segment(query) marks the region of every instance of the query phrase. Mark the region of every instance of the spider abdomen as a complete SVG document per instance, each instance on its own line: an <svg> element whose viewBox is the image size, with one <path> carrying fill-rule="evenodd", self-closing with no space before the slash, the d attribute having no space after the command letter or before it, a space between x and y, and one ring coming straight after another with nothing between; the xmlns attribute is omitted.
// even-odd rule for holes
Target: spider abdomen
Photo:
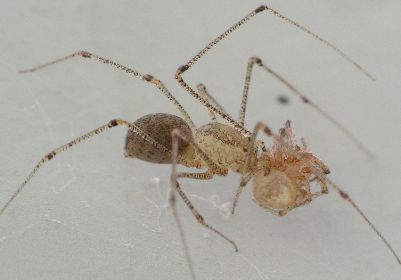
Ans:
<svg viewBox="0 0 401 280"><path fill-rule="evenodd" d="M172 138L171 134L174 129L179 129L181 133L185 135L187 138L192 139L192 132L190 128L182 118L174 115L161 113L152 114L146 115L136 120L133 124L140 128L144 132L160 144L171 151L172 145ZM150 143L135 133L130 130L127 132L124 150L125 157L134 157L149 162L163 164L171 164L172 160L171 153L166 153L159 150ZM182 155L190 149L191 149L190 145L180 139L178 142L178 154Z"/></svg>

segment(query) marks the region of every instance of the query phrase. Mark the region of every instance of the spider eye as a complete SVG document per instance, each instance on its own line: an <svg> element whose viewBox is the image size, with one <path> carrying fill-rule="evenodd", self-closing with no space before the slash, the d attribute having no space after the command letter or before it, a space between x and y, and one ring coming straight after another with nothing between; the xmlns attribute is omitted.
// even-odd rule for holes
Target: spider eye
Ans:
<svg viewBox="0 0 401 280"><path fill-rule="evenodd" d="M253 193L255 201L262 207L265 208L278 210L281 209L285 209L293 205L297 197L298 192L298 188L284 172L276 170L271 170L266 176L263 171L255 175L253 181Z"/></svg>

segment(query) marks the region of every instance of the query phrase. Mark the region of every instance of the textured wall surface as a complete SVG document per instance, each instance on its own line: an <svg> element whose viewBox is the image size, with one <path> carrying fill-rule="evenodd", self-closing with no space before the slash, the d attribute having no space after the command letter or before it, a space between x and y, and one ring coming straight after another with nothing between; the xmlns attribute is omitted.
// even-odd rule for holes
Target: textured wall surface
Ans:
<svg viewBox="0 0 401 280"><path fill-rule="evenodd" d="M150 73L162 80L190 112L198 126L208 121L208 113L175 82L174 74L178 66L185 63L218 34L262 3L258 1L48 1L3 1L0 13L0 121L0 205L4 204L40 158L54 148L117 117L133 120L151 112L179 113L153 86L94 62L78 58L38 72L21 75L17 71L83 49L113 59L144 73ZM329 40L367 68L378 79L373 83L330 49L272 15L260 15L209 53L185 75L192 86L202 81L232 115L237 117L247 61L250 56L259 56L356 135L376 156L372 159L361 152L333 125L294 96L282 85L256 68L250 93L247 127L251 128L261 119L277 130L287 119L293 119L297 135L305 137L310 146L331 168L331 178L349 193L401 255L400 121L401 117L401 73L399 1L273 1L266 3ZM0 219L0 279L190 279L173 217L167 205L170 173L170 165L161 166L124 158L122 151L126 130L117 128L72 149L46 164ZM232 198L239 181L239 176L231 174L227 177L205 182L183 180L181 184L206 219L237 242L241 252L236 253L222 239L200 227L180 200L178 205L198 279L294 280L299 279L401 279L401 269L387 249L355 211L333 192L282 218L272 216L252 202L250 187L242 194L235 217L225 218L225 207ZM279 95L289 96L290 103L284 106L276 102Z"/></svg>

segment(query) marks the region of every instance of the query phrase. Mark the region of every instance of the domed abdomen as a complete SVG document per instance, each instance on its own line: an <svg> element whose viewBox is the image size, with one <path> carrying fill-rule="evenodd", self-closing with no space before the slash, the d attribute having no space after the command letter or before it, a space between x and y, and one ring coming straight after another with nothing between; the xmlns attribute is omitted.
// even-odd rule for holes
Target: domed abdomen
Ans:
<svg viewBox="0 0 401 280"><path fill-rule="evenodd" d="M183 119L177 116L163 113L156 113L143 116L134 122L133 124L139 127L140 129L166 148L171 151L172 147L172 141L171 132L177 128L185 135L192 140L192 133L190 128ZM128 157L134 157L146 161L155 163L168 164L172 162L171 153L165 153L159 150L141 137L131 131L127 132L125 146L125 155ZM189 144L186 143L179 139L179 149L178 153L182 155L189 148Z"/></svg>

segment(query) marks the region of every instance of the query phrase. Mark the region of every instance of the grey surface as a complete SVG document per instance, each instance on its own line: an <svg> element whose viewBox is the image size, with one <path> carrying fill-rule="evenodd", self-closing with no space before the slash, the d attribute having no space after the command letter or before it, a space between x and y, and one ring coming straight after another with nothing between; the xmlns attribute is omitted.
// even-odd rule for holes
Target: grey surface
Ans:
<svg viewBox="0 0 401 280"><path fill-rule="evenodd" d="M19 75L16 71L83 49L106 56L145 73L152 73L163 81L183 103L199 125L207 121L207 112L177 85L173 78L176 68L187 61L219 33L259 5L261 1L2 1L0 15L1 68L0 137L0 206L5 202L40 158L52 149L116 117L133 120L147 113L158 112L177 113L172 105L151 86L96 63L77 59L33 74ZM377 156L370 160L326 120L291 96L291 104L285 107L277 104L276 95L289 93L284 87L260 71L256 71L251 90L247 125L250 129L258 120L264 120L277 130L286 119L293 119L298 134L305 137L313 150L325 160L332 170L330 177L348 192L401 254L400 122L401 118L400 2L396 1L269 1L273 7L325 37L348 53L376 76L377 82L370 81L330 50L301 32L271 16L261 15L211 52L185 75L192 85L202 81L233 115L237 115L247 59L257 54L328 112L354 132ZM62 154L42 169L4 215L0 217L0 279L190 279L172 215L166 206L170 167L154 165L124 158L122 152L125 130L118 128ZM224 206L232 197L239 180L237 175L206 182L186 181L181 183L205 218L236 241L241 249L237 254L219 238L200 227L180 201L179 207L198 279L389 279L401 279L401 269L384 245L354 211L333 192L281 219L270 215L253 203L249 189L242 196L235 217L224 218Z"/></svg>

